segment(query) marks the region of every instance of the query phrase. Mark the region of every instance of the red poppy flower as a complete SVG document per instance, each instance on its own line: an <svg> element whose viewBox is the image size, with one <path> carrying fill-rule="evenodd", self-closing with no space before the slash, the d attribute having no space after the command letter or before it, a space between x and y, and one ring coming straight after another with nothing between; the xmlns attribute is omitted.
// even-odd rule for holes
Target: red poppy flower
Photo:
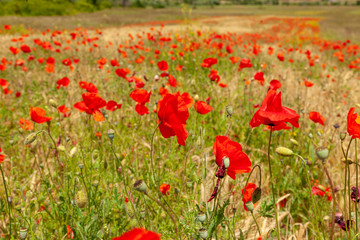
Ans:
<svg viewBox="0 0 360 240"><path fill-rule="evenodd" d="M67 59L65 59L61 62L66 66L71 66L72 62L68 57Z"/></svg>
<svg viewBox="0 0 360 240"><path fill-rule="evenodd" d="M160 71L167 71L168 69L168 65L166 61L161 61L157 63L158 67Z"/></svg>
<svg viewBox="0 0 360 240"><path fill-rule="evenodd" d="M87 92L82 94L83 101L79 102L78 102L73 106L81 112L85 112L89 114L93 115L95 121L104 121L105 119L103 115L100 111L99 109L106 106L106 101L101 98L97 93L91 93Z"/></svg>
<svg viewBox="0 0 360 240"><path fill-rule="evenodd" d="M69 78L65 77L57 81L57 88L58 90L61 86L66 87L68 86L70 82Z"/></svg>
<svg viewBox="0 0 360 240"><path fill-rule="evenodd" d="M142 228L134 228L134 229L125 233L119 237L115 237L111 239L113 240L160 240L160 235L154 232L152 232Z"/></svg>
<svg viewBox="0 0 360 240"><path fill-rule="evenodd" d="M9 25L4 25L4 29L6 30L10 30L11 28L11 26Z"/></svg>
<svg viewBox="0 0 360 240"><path fill-rule="evenodd" d="M220 79L220 76L219 76L217 71L213 69L211 69L211 71L208 76L211 81L216 81L214 82L219 83Z"/></svg>
<svg viewBox="0 0 360 240"><path fill-rule="evenodd" d="M64 105L58 107L58 110L61 114L62 112L64 117L68 117L72 114L71 113L67 113L71 110L68 108Z"/></svg>
<svg viewBox="0 0 360 240"><path fill-rule="evenodd" d="M111 111L115 111L116 109L120 109L122 106L122 104L118 104L114 101L110 100L112 101L108 101L106 107L107 110Z"/></svg>
<svg viewBox="0 0 360 240"><path fill-rule="evenodd" d="M160 187L160 192L164 195L169 195L169 193L171 186L168 184L163 183Z"/></svg>
<svg viewBox="0 0 360 240"><path fill-rule="evenodd" d="M2 163L4 161L5 157L3 154L0 154L0 163Z"/></svg>
<svg viewBox="0 0 360 240"><path fill-rule="evenodd" d="M26 45L21 45L20 48L24 53L30 53L31 51L30 47Z"/></svg>
<svg viewBox="0 0 360 240"><path fill-rule="evenodd" d="M149 109L144 105L149 102L151 93L151 91L149 92L143 89L136 89L132 92L131 92L129 96L138 103L135 108L135 109L139 115L149 114Z"/></svg>
<svg viewBox="0 0 360 240"><path fill-rule="evenodd" d="M256 74L255 72L254 79L258 81L259 81L261 85L264 85L265 80L264 77L264 73L262 72L257 72Z"/></svg>
<svg viewBox="0 0 360 240"><path fill-rule="evenodd" d="M181 145L185 145L185 141L188 135L186 128L186 122L189 116L188 110L192 104L192 99L188 93L183 93L182 95L178 92L174 94L166 94L163 99L160 100L158 104L159 107L158 114L160 124L159 127L161 133L164 138L169 138L176 135L178 143Z"/></svg>
<svg viewBox="0 0 360 240"><path fill-rule="evenodd" d="M216 58L206 58L206 60L205 58L201 64L201 66L205 68L209 68L216 64L218 63L216 62L218 62Z"/></svg>
<svg viewBox="0 0 360 240"><path fill-rule="evenodd" d="M246 206L246 203L250 201L251 203L252 199L252 195L254 191L257 187L256 184L252 183L248 183L245 189L245 192L242 200L244 205L244 209L247 211L249 211ZM242 194L244 191L244 187L242 190Z"/></svg>
<svg viewBox="0 0 360 240"><path fill-rule="evenodd" d="M0 86L4 89L8 88L9 84L7 81L7 80L0 78Z"/></svg>
<svg viewBox="0 0 360 240"><path fill-rule="evenodd" d="M46 114L45 110L44 110L40 108L35 107L31 107L30 110L30 114L31 120L37 123L42 124L42 123L50 121L53 118L51 117L47 117L45 116Z"/></svg>
<svg viewBox="0 0 360 240"><path fill-rule="evenodd" d="M55 59L53 57L49 57L48 59L47 57L46 64L50 65L54 65L55 63Z"/></svg>
<svg viewBox="0 0 360 240"><path fill-rule="evenodd" d="M351 108L348 113L347 120L347 131L350 136L352 136L353 140L355 138L359 138L360 140L360 116L358 116L355 112L354 114L355 108Z"/></svg>
<svg viewBox="0 0 360 240"><path fill-rule="evenodd" d="M243 58L243 60L242 58L239 65L239 69L238 69L239 71L243 69L244 68L251 68L253 66L250 60L251 59L247 59Z"/></svg>
<svg viewBox="0 0 360 240"><path fill-rule="evenodd" d="M311 190L313 195L317 195L323 197L326 193L326 195L328 199L328 201L331 201L332 200L332 196L330 191L330 187L326 188L324 186L320 185L316 185L311 188Z"/></svg>
<svg viewBox="0 0 360 240"><path fill-rule="evenodd" d="M303 82L306 87L311 87L315 84L309 81L304 80L304 82Z"/></svg>
<svg viewBox="0 0 360 240"><path fill-rule="evenodd" d="M196 103L195 101L194 107L197 112L201 114L206 114L213 110L213 108L205 102L201 101L197 101Z"/></svg>
<svg viewBox="0 0 360 240"><path fill-rule="evenodd" d="M235 179L235 174L240 174L250 172L251 168L251 163L249 157L243 152L240 144L236 142L232 141L226 136L217 136L216 141L213 146L213 151L216 158L216 162L218 166L221 166L223 158L228 157L230 161L230 164L227 170L227 174L233 179Z"/></svg>
<svg viewBox="0 0 360 240"><path fill-rule="evenodd" d="M256 112L250 122L250 126L253 128L258 126L261 124L272 126L277 126L286 122L288 122L295 127L299 127L298 121L300 116L293 110L282 106L281 101L281 92L277 92L274 90L270 89L267 94L261 105L260 109Z"/></svg>
<svg viewBox="0 0 360 240"><path fill-rule="evenodd" d="M277 89L281 88L282 84L278 80L274 79L275 80L271 80L269 89L277 90Z"/></svg>
<svg viewBox="0 0 360 240"><path fill-rule="evenodd" d="M110 60L110 64L115 67L116 66L120 66L119 62L115 59L111 59L113 60Z"/></svg>
<svg viewBox="0 0 360 240"><path fill-rule="evenodd" d="M84 89L88 92L94 93L98 93L98 89L97 88L94 84L89 82L81 81L80 83L79 81L79 86L83 89Z"/></svg>
<svg viewBox="0 0 360 240"><path fill-rule="evenodd" d="M178 85L176 80L170 73L168 76L168 82L170 86L175 87Z"/></svg>
<svg viewBox="0 0 360 240"><path fill-rule="evenodd" d="M68 239L74 239L75 235L74 237L74 233L69 225L67 225L67 229Z"/></svg>
<svg viewBox="0 0 360 240"><path fill-rule="evenodd" d="M128 78L126 77L130 72L130 70L126 68L124 69L116 69L115 73L120 77L124 78L124 79Z"/></svg>
<svg viewBox="0 0 360 240"><path fill-rule="evenodd" d="M316 123L318 123L324 126L325 118L322 116L321 115L319 112L310 112L309 115L309 119Z"/></svg>
<svg viewBox="0 0 360 240"><path fill-rule="evenodd" d="M34 125L33 127L33 122L30 121L22 118L20 118L19 121L19 125L22 129L26 131L27 130L31 131L32 129L33 131Z"/></svg>
<svg viewBox="0 0 360 240"><path fill-rule="evenodd" d="M13 55L14 54L15 55L19 53L20 51L20 49L10 46L12 47L9 48Z"/></svg>
<svg viewBox="0 0 360 240"><path fill-rule="evenodd" d="M283 53L279 53L277 56L277 57L280 61L284 61L284 54Z"/></svg>

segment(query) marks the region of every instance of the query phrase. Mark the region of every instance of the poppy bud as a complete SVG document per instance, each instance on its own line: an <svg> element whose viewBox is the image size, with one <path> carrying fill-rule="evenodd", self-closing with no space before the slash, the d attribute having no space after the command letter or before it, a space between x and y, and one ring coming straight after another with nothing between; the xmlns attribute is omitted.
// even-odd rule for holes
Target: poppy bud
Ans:
<svg viewBox="0 0 360 240"><path fill-rule="evenodd" d="M294 139L290 139L290 142L294 145L299 146L299 143Z"/></svg>
<svg viewBox="0 0 360 240"><path fill-rule="evenodd" d="M95 187L98 187L99 183L99 181L95 180L93 183L94 188Z"/></svg>
<svg viewBox="0 0 360 240"><path fill-rule="evenodd" d="M145 217L145 211L144 210L140 211L140 215L139 213L140 217L140 218L144 219Z"/></svg>
<svg viewBox="0 0 360 240"><path fill-rule="evenodd" d="M192 181L190 180L189 179L186 183L187 188L191 188L192 186Z"/></svg>
<svg viewBox="0 0 360 240"><path fill-rule="evenodd" d="M27 231L28 231L26 227L21 227L20 229L19 236L20 234L20 239L24 240L25 238L26 240L27 235Z"/></svg>
<svg viewBox="0 0 360 240"><path fill-rule="evenodd" d="M340 138L342 142L346 137L346 132L340 132Z"/></svg>
<svg viewBox="0 0 360 240"><path fill-rule="evenodd" d="M73 147L70 151L69 155L71 158L75 155L77 151L77 147Z"/></svg>
<svg viewBox="0 0 360 240"><path fill-rule="evenodd" d="M55 107L53 108L57 108L57 104L55 100L54 99L50 99L49 102L50 106Z"/></svg>
<svg viewBox="0 0 360 240"><path fill-rule="evenodd" d="M99 152L96 148L92 153L92 160L94 161L98 159L99 157Z"/></svg>
<svg viewBox="0 0 360 240"><path fill-rule="evenodd" d="M293 151L287 148L283 147L279 147L277 148L276 148L275 152L281 156L287 157L288 156L292 156L294 154Z"/></svg>
<svg viewBox="0 0 360 240"><path fill-rule="evenodd" d="M87 198L86 193L82 190L80 191L78 191L75 197L75 199L76 203L79 208L84 208L86 206L87 202Z"/></svg>
<svg viewBox="0 0 360 240"><path fill-rule="evenodd" d="M230 161L228 157L226 157L222 160L224 161L224 166L226 170L229 166L230 164Z"/></svg>
<svg viewBox="0 0 360 240"><path fill-rule="evenodd" d="M232 213L235 215L236 214L237 208L233 207L232 209Z"/></svg>
<svg viewBox="0 0 360 240"><path fill-rule="evenodd" d="M78 167L81 169L83 169L84 165L83 163L78 163Z"/></svg>
<svg viewBox="0 0 360 240"><path fill-rule="evenodd" d="M347 158L347 161L344 157L342 160L343 163L348 164L350 165L354 163L352 160L353 159Z"/></svg>
<svg viewBox="0 0 360 240"><path fill-rule="evenodd" d="M194 96L194 100L197 101L199 100L199 95L197 94Z"/></svg>
<svg viewBox="0 0 360 240"><path fill-rule="evenodd" d="M202 239L206 239L208 237L208 233L206 229L205 228L201 228L199 231L199 234Z"/></svg>
<svg viewBox="0 0 360 240"><path fill-rule="evenodd" d="M310 133L309 132L308 137L312 139L313 137L312 133Z"/></svg>
<svg viewBox="0 0 360 240"><path fill-rule="evenodd" d="M157 81L161 78L157 75L154 76L154 81Z"/></svg>
<svg viewBox="0 0 360 240"><path fill-rule="evenodd" d="M66 150L66 148L62 145L60 145L57 147L58 151L65 152Z"/></svg>
<svg viewBox="0 0 360 240"><path fill-rule="evenodd" d="M147 192L147 187L144 181L143 180L139 180L135 182L133 186L137 191L145 193Z"/></svg>
<svg viewBox="0 0 360 240"><path fill-rule="evenodd" d="M230 116L231 117L233 113L233 107L231 106L226 106L226 111L229 117Z"/></svg>
<svg viewBox="0 0 360 240"><path fill-rule="evenodd" d="M332 126L336 129L337 129L341 126L337 123Z"/></svg>
<svg viewBox="0 0 360 240"><path fill-rule="evenodd" d="M251 212L254 210L254 205L252 201L249 201L245 203L246 208Z"/></svg>
<svg viewBox="0 0 360 240"><path fill-rule="evenodd" d="M202 224L206 219L206 217L205 213L201 212L199 212L197 218Z"/></svg>
<svg viewBox="0 0 360 240"><path fill-rule="evenodd" d="M37 134L35 133L31 133L25 138L24 143L26 145L28 145L35 141L37 137Z"/></svg>
<svg viewBox="0 0 360 240"><path fill-rule="evenodd" d="M323 161L324 161L328 158L329 154L329 152L328 148L324 147L319 147L316 149L316 153L317 157Z"/></svg>
<svg viewBox="0 0 360 240"><path fill-rule="evenodd" d="M114 136L115 131L112 129L111 128L108 132L108 136L111 142L112 140L113 142Z"/></svg>

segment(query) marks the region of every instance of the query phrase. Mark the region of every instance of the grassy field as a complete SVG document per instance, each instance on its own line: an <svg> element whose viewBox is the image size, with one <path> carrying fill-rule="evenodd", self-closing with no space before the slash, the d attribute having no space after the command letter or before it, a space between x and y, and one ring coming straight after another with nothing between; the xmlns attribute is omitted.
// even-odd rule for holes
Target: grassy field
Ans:
<svg viewBox="0 0 360 240"><path fill-rule="evenodd" d="M355 113L360 111L360 54L359 37L360 11L354 7L221 6L216 8L178 9L112 9L96 13L62 17L0 17L0 125L0 239L160 239L196 239L318 239L355 239L360 227L358 212L358 171L357 140L360 136L360 121L350 110L353 106Z"/></svg>
<svg viewBox="0 0 360 240"><path fill-rule="evenodd" d="M182 20L189 17L193 19L214 17L219 16L272 16L295 17L315 17L321 19L320 24L322 32L326 38L335 39L339 37L343 40L344 36L359 41L360 17L360 8L355 6L216 6L215 8L205 7L198 7L192 10L191 14L186 10L184 14L183 8L150 9L127 9L119 8L109 9L93 13L86 13L73 16L45 17L4 17L0 18L0 24L12 23L14 25L22 25L26 28L34 28L44 30L48 28L55 29L69 29L81 26L86 28L93 27L97 28L102 27L121 26L131 24L157 21L178 20Z"/></svg>

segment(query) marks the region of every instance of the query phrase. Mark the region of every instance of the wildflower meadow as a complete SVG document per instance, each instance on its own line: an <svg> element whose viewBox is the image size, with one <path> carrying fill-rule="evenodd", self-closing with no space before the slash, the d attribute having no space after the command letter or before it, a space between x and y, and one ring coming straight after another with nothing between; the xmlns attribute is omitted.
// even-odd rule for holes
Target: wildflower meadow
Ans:
<svg viewBox="0 0 360 240"><path fill-rule="evenodd" d="M311 16L221 16L191 19L191 7L183 5L183 18L131 23L120 26L90 27L72 25L43 28L29 28L9 22L0 26L0 228L0 239L111 239L115 240L200 239L360 239L360 197L358 143L360 136L360 43L346 35L324 36L320 18Z"/></svg>

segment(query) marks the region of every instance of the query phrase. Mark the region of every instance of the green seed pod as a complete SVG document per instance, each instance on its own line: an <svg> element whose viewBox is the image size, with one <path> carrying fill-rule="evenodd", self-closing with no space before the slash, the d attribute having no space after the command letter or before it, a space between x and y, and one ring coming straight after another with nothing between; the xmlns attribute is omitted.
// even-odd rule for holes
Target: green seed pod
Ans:
<svg viewBox="0 0 360 240"><path fill-rule="evenodd" d="M328 158L329 154L329 152L328 148L324 147L319 147L316 149L316 153L317 157L323 161L324 161Z"/></svg>
<svg viewBox="0 0 360 240"><path fill-rule="evenodd" d="M224 161L224 166L226 170L229 166L230 164L230 161L228 157L226 157L222 160Z"/></svg>
<svg viewBox="0 0 360 240"><path fill-rule="evenodd" d="M199 231L199 236L203 239L207 239L208 235L208 233L206 229L205 228L201 228Z"/></svg>
<svg viewBox="0 0 360 240"><path fill-rule="evenodd" d="M186 183L187 188L192 188L193 182L190 180L189 179Z"/></svg>
<svg viewBox="0 0 360 240"><path fill-rule="evenodd" d="M115 135L115 131L113 129L109 129L111 130L108 130L108 136L111 142L112 141L113 141Z"/></svg>
<svg viewBox="0 0 360 240"><path fill-rule="evenodd" d="M139 180L135 182L133 186L137 191L145 193L147 192L147 187L144 181L143 180Z"/></svg>
<svg viewBox="0 0 360 240"><path fill-rule="evenodd" d="M21 227L20 229L19 236L20 234L20 239L24 240L25 238L26 240L28 230L27 229L26 227Z"/></svg>
<svg viewBox="0 0 360 240"><path fill-rule="evenodd" d="M197 217L198 221L200 221L202 224L206 219L206 214L202 212L199 212Z"/></svg>
<svg viewBox="0 0 360 240"><path fill-rule="evenodd" d="M66 152L66 150L65 146L61 145L60 145L57 147L58 151L62 152Z"/></svg>
<svg viewBox="0 0 360 240"><path fill-rule="evenodd" d="M254 210L254 206L253 202L249 201L245 203L246 208L251 212Z"/></svg>
<svg viewBox="0 0 360 240"><path fill-rule="evenodd" d="M283 147L279 147L277 148L276 148L275 152L281 156L288 157L288 156L292 156L294 154L293 151L287 148Z"/></svg>

